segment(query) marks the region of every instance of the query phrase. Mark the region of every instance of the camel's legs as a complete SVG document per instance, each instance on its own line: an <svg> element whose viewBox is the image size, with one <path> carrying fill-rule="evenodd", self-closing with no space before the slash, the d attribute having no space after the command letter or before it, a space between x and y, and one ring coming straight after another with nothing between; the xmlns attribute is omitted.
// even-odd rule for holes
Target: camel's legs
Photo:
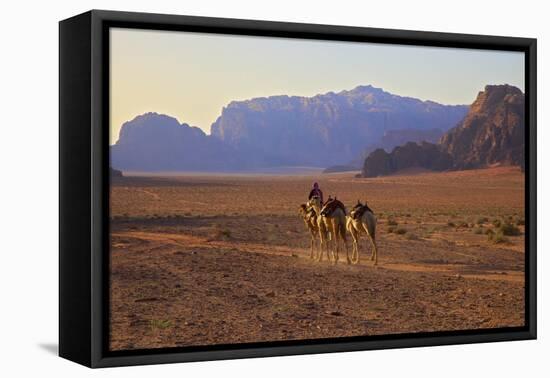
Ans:
<svg viewBox="0 0 550 378"><path fill-rule="evenodd" d="M322 262L323 252L326 248L327 252L327 258L328 256L328 247L326 238L326 234L322 231L320 233L320 249L318 257L318 262Z"/></svg>
<svg viewBox="0 0 550 378"><path fill-rule="evenodd" d="M350 233L352 237L352 255L351 259L352 263L356 264L356 258L358 262L358 238L359 236L357 231L352 227L350 227Z"/></svg>
<svg viewBox="0 0 550 378"><path fill-rule="evenodd" d="M340 237L338 227L338 226L333 219L332 222L332 239L333 247L332 245L333 250L332 254L333 258L333 264L335 265L337 264L339 259Z"/></svg>
<svg viewBox="0 0 550 378"><path fill-rule="evenodd" d="M363 225L363 228L369 239L373 248L371 255L371 261L375 261L374 265L377 265L377 248L376 243L372 235L373 233L374 235L374 228L372 234L369 232L369 228L365 225Z"/></svg>
<svg viewBox="0 0 550 378"><path fill-rule="evenodd" d="M352 261L351 260L349 254L349 249L347 241L347 237L345 232L345 228L343 226L341 229L341 235L346 253L346 258L347 264L351 264Z"/></svg>
<svg viewBox="0 0 550 378"><path fill-rule="evenodd" d="M377 247L376 242L369 234L369 237L371 241L373 248L373 252L371 258L371 260L374 260L374 265L377 265L378 260L377 255Z"/></svg>
<svg viewBox="0 0 550 378"><path fill-rule="evenodd" d="M355 246L356 250L355 258L353 262L355 264L359 264L359 249L358 242L355 242Z"/></svg>
<svg viewBox="0 0 550 378"><path fill-rule="evenodd" d="M340 238L336 229L334 233L333 244L334 242L333 249L333 262L335 266L338 262L339 258L339 251L340 245L339 240Z"/></svg>

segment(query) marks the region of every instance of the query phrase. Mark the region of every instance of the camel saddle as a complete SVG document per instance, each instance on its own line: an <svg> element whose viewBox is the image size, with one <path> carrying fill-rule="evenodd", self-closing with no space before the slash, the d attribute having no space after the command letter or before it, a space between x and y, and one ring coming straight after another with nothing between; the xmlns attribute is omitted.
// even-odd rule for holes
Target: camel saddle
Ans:
<svg viewBox="0 0 550 378"><path fill-rule="evenodd" d="M329 216L338 208L340 208L344 213L345 215L346 211L344 204L340 201L336 199L329 199L325 204L323 208L323 212L324 214Z"/></svg>
<svg viewBox="0 0 550 378"><path fill-rule="evenodd" d="M374 213L367 204L360 206L353 214L352 217L354 219L360 219L364 214L367 211L371 212L373 215Z"/></svg>

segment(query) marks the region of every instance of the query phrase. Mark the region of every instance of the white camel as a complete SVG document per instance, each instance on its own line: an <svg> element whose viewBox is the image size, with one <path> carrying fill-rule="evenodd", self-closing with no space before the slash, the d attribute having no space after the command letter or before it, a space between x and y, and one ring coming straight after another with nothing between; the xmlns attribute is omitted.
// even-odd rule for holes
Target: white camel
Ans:
<svg viewBox="0 0 550 378"><path fill-rule="evenodd" d="M317 246L316 240L319 234L319 226L317 220L317 216L314 209L309 207L305 204L301 204L299 208L299 212L306 226L310 233L310 258L313 259L317 257L317 256L314 257L314 245ZM315 255L318 255L318 247L316 247L317 252Z"/></svg>
<svg viewBox="0 0 550 378"><path fill-rule="evenodd" d="M359 250L358 246L361 233L366 234L372 244L373 250L371 254L371 261L374 260L374 265L377 265L378 260L377 255L377 248L375 235L377 219L371 209L365 204L363 205L359 200L351 211L346 221L346 228L351 233L353 240L352 260L353 264L359 263Z"/></svg>

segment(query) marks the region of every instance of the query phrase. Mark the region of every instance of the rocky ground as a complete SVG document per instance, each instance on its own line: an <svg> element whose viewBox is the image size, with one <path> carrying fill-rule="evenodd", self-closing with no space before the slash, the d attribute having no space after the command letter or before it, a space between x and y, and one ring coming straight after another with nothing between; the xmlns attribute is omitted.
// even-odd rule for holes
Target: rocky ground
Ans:
<svg viewBox="0 0 550 378"><path fill-rule="evenodd" d="M319 181L326 194L336 195L349 206L359 198L367 198L378 217L379 266L373 267L366 239L361 244L361 263L355 266L345 265L345 253L341 254L339 265L309 260L308 235L297 210L314 178L298 176L217 176L196 175L173 178L114 178L112 187L111 310L110 348L116 350L383 334L521 326L524 319L524 240L523 175L512 167L486 170L390 177L375 179L355 179L352 174L323 175ZM513 224L520 235L494 237L505 224Z"/></svg>

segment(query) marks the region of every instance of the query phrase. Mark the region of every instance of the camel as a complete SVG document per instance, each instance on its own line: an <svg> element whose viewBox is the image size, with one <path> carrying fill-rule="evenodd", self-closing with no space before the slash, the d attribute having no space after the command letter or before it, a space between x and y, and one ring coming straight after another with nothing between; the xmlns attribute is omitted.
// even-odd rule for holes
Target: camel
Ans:
<svg viewBox="0 0 550 378"><path fill-rule="evenodd" d="M301 204L299 208L299 212L306 226L310 233L311 240L310 247L310 259L314 259L314 244L316 244L316 240L319 233L319 226L317 220L317 216L314 209L309 207L305 204ZM318 247L317 249L317 255L318 253Z"/></svg>
<svg viewBox="0 0 550 378"><path fill-rule="evenodd" d="M330 240L334 242L332 249L333 261L336 265L339 259L340 241L343 242L346 252L346 260L349 265L351 263L347 241L346 230L346 211L344 205L336 198L335 198L328 201L323 207L320 214L330 234Z"/></svg>
<svg viewBox="0 0 550 378"><path fill-rule="evenodd" d="M328 241L329 241L328 234L327 224L321 216L321 201L319 196L313 196L306 204L307 208L313 210L315 214L318 228L318 235L320 239L320 248L317 260L318 262L322 261L323 251L326 250L327 258L330 260Z"/></svg>
<svg viewBox="0 0 550 378"><path fill-rule="evenodd" d="M367 206L366 201L364 205L358 200L357 204L354 206L346 220L346 227L352 236L353 240L352 259L353 264L359 263L359 254L358 245L361 232L366 234L372 244L373 250L371 256L371 261L375 260L373 265L377 265L378 260L377 255L377 248L375 236L377 219L371 209Z"/></svg>

